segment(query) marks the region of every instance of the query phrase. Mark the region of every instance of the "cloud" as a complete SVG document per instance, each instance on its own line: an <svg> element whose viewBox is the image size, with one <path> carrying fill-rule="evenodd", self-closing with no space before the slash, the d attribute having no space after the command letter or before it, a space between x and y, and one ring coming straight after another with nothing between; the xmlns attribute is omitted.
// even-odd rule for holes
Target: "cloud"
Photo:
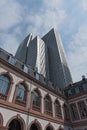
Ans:
<svg viewBox="0 0 87 130"><path fill-rule="evenodd" d="M82 2L83 10L86 11L87 11L87 0L83 0Z"/></svg>
<svg viewBox="0 0 87 130"><path fill-rule="evenodd" d="M16 36L12 34L6 34L2 33L2 35L0 32L1 45L2 49L3 48L10 53L14 54L17 49L17 48L19 44L18 40Z"/></svg>
<svg viewBox="0 0 87 130"><path fill-rule="evenodd" d="M67 55L69 60L69 64L73 75L74 81L78 80L81 75L83 74L87 75L86 70L87 62L86 64L87 54L86 52L87 48L86 42L87 40L87 24L86 26L87 21L86 17L87 9L87 0L79 0L79 2L75 0L72 0L65 3L65 1L63 0L45 0L39 1L41 0L35 1L36 0L30 1L26 1L8 0L1 0L0 3L0 47L14 54L19 44L27 34L31 32L35 34L33 35L38 35L42 36L52 28L54 27L57 30L62 34L62 40L66 49Z"/></svg>
<svg viewBox="0 0 87 130"><path fill-rule="evenodd" d="M61 0L62 1L58 0L52 0L50 3L50 0L44 0L43 3L44 4L43 7L45 8L42 8L41 12L37 13L38 12L34 13L36 12L28 14L25 21L28 23L28 27L27 32L31 29L31 31L35 34L39 34L37 33L42 34L43 34L47 32L49 30L54 27L54 28L58 29L58 27L63 26L61 25L65 22L64 21L67 17L67 15L64 9L62 9L63 3L65 1Z"/></svg>
<svg viewBox="0 0 87 130"><path fill-rule="evenodd" d="M64 0L50 0L52 1L48 0L44 0L44 4L46 8L53 9L53 10L56 9L57 9L57 10L63 6L64 2Z"/></svg>
<svg viewBox="0 0 87 130"><path fill-rule="evenodd" d="M17 24L21 22L20 21L22 20L21 14L22 12L22 8L20 4L15 0L4 0L0 1L0 30L4 30L8 29Z"/></svg>
<svg viewBox="0 0 87 130"><path fill-rule="evenodd" d="M70 67L72 71L71 70L73 77L74 81L76 81L82 78L79 78L83 75L86 75L87 77L87 59L86 61L87 57L87 25L82 25L84 26L79 27L78 32L72 36L72 39L69 45L69 49L68 56L69 62L71 67Z"/></svg>

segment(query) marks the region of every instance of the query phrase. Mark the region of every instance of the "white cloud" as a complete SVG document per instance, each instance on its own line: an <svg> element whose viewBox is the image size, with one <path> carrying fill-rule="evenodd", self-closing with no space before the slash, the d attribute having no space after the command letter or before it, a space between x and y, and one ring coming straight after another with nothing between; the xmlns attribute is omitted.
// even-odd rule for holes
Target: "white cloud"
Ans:
<svg viewBox="0 0 87 130"><path fill-rule="evenodd" d="M18 40L15 35L11 34L2 34L4 33L0 34L1 38L0 36L1 42L1 47L3 48L10 53L14 54L17 49L19 42L18 44Z"/></svg>
<svg viewBox="0 0 87 130"><path fill-rule="evenodd" d="M18 24L22 19L21 15L22 11L21 5L15 0L4 0L0 1L0 30L1 30L5 29L4 30L8 29L16 24Z"/></svg>
<svg viewBox="0 0 87 130"><path fill-rule="evenodd" d="M84 11L87 11L87 0L82 0L82 4Z"/></svg>
<svg viewBox="0 0 87 130"><path fill-rule="evenodd" d="M50 3L50 0L44 0L44 10L39 13L35 12L37 13L28 14L25 21L28 23L28 27L27 32L31 29L31 30L34 34L38 34L38 33L42 34L47 32L49 30L54 27L54 28L58 29L58 27L62 26L62 23L63 25L65 18L66 20L67 15L64 9L62 9L62 7L64 2L63 0L59 1L61 0L52 0Z"/></svg>
<svg viewBox="0 0 87 130"><path fill-rule="evenodd" d="M47 8L52 9L58 9L62 7L64 3L64 0L50 0L52 1L48 0L44 0L44 3Z"/></svg>
<svg viewBox="0 0 87 130"><path fill-rule="evenodd" d="M1 47L9 52L14 54L18 46L18 42L19 42L17 38L22 33L20 27L17 26L17 24L21 23L22 19L23 8L22 7L16 0L3 0L1 1L0 2L0 40L1 44L0 48ZM12 28L14 29L10 30L12 26Z"/></svg>
<svg viewBox="0 0 87 130"><path fill-rule="evenodd" d="M69 48L67 52L70 66L72 71L73 77L75 81L79 79L82 74L86 74L87 76L86 70L87 62L86 64L87 55L87 51L86 53L87 47L87 25L81 26L82 24L86 23L86 17L85 15L87 11L87 0L79 0L79 4L76 0L72 0L66 4L64 0L43 0L43 6L39 7L39 6L36 8L40 8L40 12L33 10L33 4L32 2L32 7L27 6L25 0L25 5L20 4L19 1L15 0L1 0L0 3L0 33L1 47L10 52L14 54L18 46L19 41L18 37L22 36L23 31L28 33L32 32L34 35L38 35L38 34L42 35L49 31L53 27L60 31L62 35L67 36L67 38L63 37L66 39L65 43L69 42ZM73 40L69 41L71 37L72 33L73 34L72 39ZM74 31L75 33L77 30L78 28L78 31L75 35ZM26 28L23 30L24 26ZM11 28L12 30L14 32L11 32Z"/></svg>
<svg viewBox="0 0 87 130"><path fill-rule="evenodd" d="M74 37L73 35L72 40L69 46L69 50L68 55L69 61L71 68L72 72L71 70L73 77L74 81L75 81L79 80L82 75L86 75L87 77L87 59L86 61L87 57L87 25L83 25L85 26L81 26L76 34L74 34Z"/></svg>

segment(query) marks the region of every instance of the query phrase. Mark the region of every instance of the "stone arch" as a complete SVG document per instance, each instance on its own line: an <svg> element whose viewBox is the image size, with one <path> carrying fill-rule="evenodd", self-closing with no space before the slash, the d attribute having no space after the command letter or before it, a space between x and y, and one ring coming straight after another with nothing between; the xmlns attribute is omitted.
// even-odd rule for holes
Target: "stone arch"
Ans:
<svg viewBox="0 0 87 130"><path fill-rule="evenodd" d="M41 98L42 100L42 95L40 90L38 88L34 88L32 92L31 93L31 107L32 109L37 108L34 110L38 110L41 111L42 107L42 102ZM37 104L33 103L34 99L33 100L35 92L36 92L38 96L38 100L36 97L37 101L37 103L35 103Z"/></svg>
<svg viewBox="0 0 87 130"><path fill-rule="evenodd" d="M0 126L3 126L3 117L1 113L0 114Z"/></svg>
<svg viewBox="0 0 87 130"><path fill-rule="evenodd" d="M31 92L32 94L35 90L36 91L39 93L40 97L42 97L41 91L37 88L34 88Z"/></svg>
<svg viewBox="0 0 87 130"><path fill-rule="evenodd" d="M27 83L24 81L19 81L16 85L17 88L20 84L23 84L24 85L26 90L29 91L29 89Z"/></svg>
<svg viewBox="0 0 87 130"><path fill-rule="evenodd" d="M45 99L47 95L50 99L52 103L52 99L49 93L48 93L46 95L45 93L44 99Z"/></svg>
<svg viewBox="0 0 87 130"><path fill-rule="evenodd" d="M20 84L22 84L24 87L26 91L25 104L24 106L26 106L28 102L28 97L29 89L27 83L24 81L19 81L16 85L13 98L13 102L15 103L16 99L16 97L18 90Z"/></svg>
<svg viewBox="0 0 87 130"><path fill-rule="evenodd" d="M10 97L10 94L12 89L12 86L14 82L13 82L13 78L12 75L9 72L2 72L0 73L0 77L2 75L6 76L9 79L9 88L8 88L8 91L6 95L5 94L3 98L4 100L9 100ZM6 96L7 95L7 96Z"/></svg>
<svg viewBox="0 0 87 130"><path fill-rule="evenodd" d="M50 129L51 130L55 130L53 126L54 125L50 125L52 124L50 123L46 125L45 130L47 130L48 126Z"/></svg>
<svg viewBox="0 0 87 130"><path fill-rule="evenodd" d="M12 75L8 72L1 72L0 75L5 75L10 79L10 83L13 84L13 79Z"/></svg>
<svg viewBox="0 0 87 130"><path fill-rule="evenodd" d="M59 130L63 130L63 129L60 125L58 129Z"/></svg>
<svg viewBox="0 0 87 130"><path fill-rule="evenodd" d="M54 101L54 103L57 101L61 107L61 104L58 98L57 97Z"/></svg>
<svg viewBox="0 0 87 130"><path fill-rule="evenodd" d="M44 110L45 114L52 116L53 114L53 109L52 104L53 106L52 101L52 99L50 95L48 94L46 94L44 98Z"/></svg>
<svg viewBox="0 0 87 130"><path fill-rule="evenodd" d="M28 128L28 130L30 130L31 127L34 123L38 128L38 130L42 130L42 127L40 123L36 118L35 120L31 122Z"/></svg>
<svg viewBox="0 0 87 130"><path fill-rule="evenodd" d="M15 116L14 116L8 120L7 124L6 125L7 128L9 128L9 125L11 122L12 121L15 119L19 121L21 125L22 129L22 130L26 130L26 125L24 120L19 114Z"/></svg>

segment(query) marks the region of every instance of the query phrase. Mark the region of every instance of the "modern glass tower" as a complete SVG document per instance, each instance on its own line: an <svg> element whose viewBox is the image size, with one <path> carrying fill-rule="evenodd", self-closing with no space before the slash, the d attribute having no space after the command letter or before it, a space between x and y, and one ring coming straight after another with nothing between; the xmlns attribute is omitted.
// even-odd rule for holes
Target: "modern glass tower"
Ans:
<svg viewBox="0 0 87 130"><path fill-rule="evenodd" d="M69 68L67 64L67 63L66 59L65 54L62 43L60 36L60 35L53 29L46 34L46 35L41 38L38 36L36 36L33 40L31 34L28 35L20 45L16 53L15 57L26 64L33 67L33 68L37 70L37 72L41 74L45 77L47 82L50 81L54 84L55 87L61 88L61 89L65 87L71 83L72 83L72 80Z"/></svg>

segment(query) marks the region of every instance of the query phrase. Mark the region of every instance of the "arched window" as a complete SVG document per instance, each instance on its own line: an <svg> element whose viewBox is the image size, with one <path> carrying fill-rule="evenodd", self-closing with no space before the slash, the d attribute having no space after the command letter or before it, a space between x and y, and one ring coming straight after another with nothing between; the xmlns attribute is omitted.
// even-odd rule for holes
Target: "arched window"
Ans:
<svg viewBox="0 0 87 130"><path fill-rule="evenodd" d="M54 127L50 124L47 125L45 130L54 130Z"/></svg>
<svg viewBox="0 0 87 130"><path fill-rule="evenodd" d="M45 129L48 130L54 130L49 126Z"/></svg>
<svg viewBox="0 0 87 130"><path fill-rule="evenodd" d="M14 119L10 122L9 127L9 129L7 130L22 130L22 126L20 122L16 119Z"/></svg>
<svg viewBox="0 0 87 130"><path fill-rule="evenodd" d="M87 112L86 103L85 105L84 101L82 101L78 102L78 103L80 114L82 119L85 118L87 118Z"/></svg>
<svg viewBox="0 0 87 130"><path fill-rule="evenodd" d="M45 113L49 115L52 115L52 103L51 99L49 95L48 94L45 98Z"/></svg>
<svg viewBox="0 0 87 130"><path fill-rule="evenodd" d="M35 90L33 93L33 97L32 108L36 110L40 110L41 106L41 96L38 90Z"/></svg>
<svg viewBox="0 0 87 130"><path fill-rule="evenodd" d="M19 105L23 105L24 102L25 105L26 102L27 92L26 88L24 84L20 83L17 90L16 97L16 103L22 103L22 104Z"/></svg>
<svg viewBox="0 0 87 130"><path fill-rule="evenodd" d="M68 107L65 103L63 107L64 109L64 118L66 121L70 121L70 116Z"/></svg>
<svg viewBox="0 0 87 130"><path fill-rule="evenodd" d="M58 100L56 100L55 103L55 116L58 117L62 117L61 108L61 106Z"/></svg>
<svg viewBox="0 0 87 130"><path fill-rule="evenodd" d="M30 126L29 126L28 130L42 130L42 126L41 125L36 118L35 121L31 122Z"/></svg>
<svg viewBox="0 0 87 130"><path fill-rule="evenodd" d="M10 78L9 80L8 76L4 75L0 75L0 98L6 99L6 95L7 96L10 85Z"/></svg>
<svg viewBox="0 0 87 130"><path fill-rule="evenodd" d="M75 103L71 103L73 104L70 104L70 107L72 119L74 122L74 120L78 120L79 118L79 116L76 104Z"/></svg>

